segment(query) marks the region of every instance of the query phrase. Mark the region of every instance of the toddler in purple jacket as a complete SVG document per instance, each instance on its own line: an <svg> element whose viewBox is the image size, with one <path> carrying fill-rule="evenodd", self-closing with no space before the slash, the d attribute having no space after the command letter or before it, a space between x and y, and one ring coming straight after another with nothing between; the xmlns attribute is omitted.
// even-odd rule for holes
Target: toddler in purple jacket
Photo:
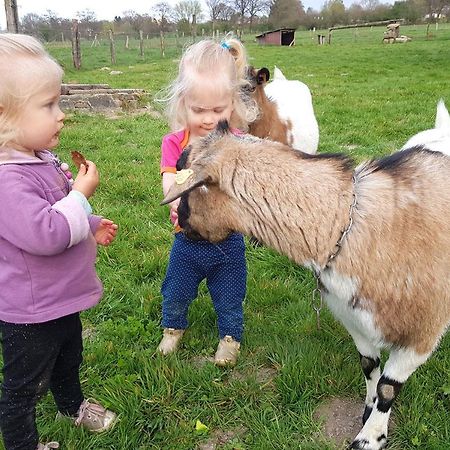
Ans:
<svg viewBox="0 0 450 450"><path fill-rule="evenodd" d="M97 304L102 296L102 285L95 272L96 244L107 246L116 238L117 226L112 221L93 215L88 200L98 186L99 174L93 161L81 166L75 180L71 180L67 165L49 151L57 145L65 116L59 107L62 69L45 51L39 42L29 36L13 34L0 34L0 159L0 328L3 357L3 379L0 402L0 427L6 450L29 450L59 448L56 442L40 444L35 421L36 402L50 389L54 397L60 416L67 416L77 425L83 425L94 432L111 428L116 415L98 404L85 399L80 386L79 369L82 359L82 330L79 312Z"/></svg>

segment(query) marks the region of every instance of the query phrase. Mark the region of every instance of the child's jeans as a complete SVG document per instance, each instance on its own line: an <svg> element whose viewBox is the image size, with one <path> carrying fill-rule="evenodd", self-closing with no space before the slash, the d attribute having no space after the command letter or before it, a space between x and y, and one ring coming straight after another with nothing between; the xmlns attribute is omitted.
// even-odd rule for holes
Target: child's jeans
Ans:
<svg viewBox="0 0 450 450"><path fill-rule="evenodd" d="M4 365L3 370L3 380L0 404L0 426L6 450L35 450L38 444L38 435L35 420L35 407L38 400L50 389L60 412L72 416L76 414L83 400L79 377L79 367L82 361L82 329L79 314L78 313L40 324L13 324L0 321L1 339Z"/></svg>
<svg viewBox="0 0 450 450"><path fill-rule="evenodd" d="M187 238L180 232L175 235L174 243L171 251L168 269L161 290L163 297L163 313L162 326L168 328L183 329L187 328L187 317L189 304L198 296L198 287L201 281L206 278L207 284L218 319L218 325L220 338L230 334L237 342L241 340L243 329L243 302L246 291L246 283L247 273L245 255L245 245L242 235L235 233L231 234L226 240L217 244L213 244L207 241L194 241Z"/></svg>

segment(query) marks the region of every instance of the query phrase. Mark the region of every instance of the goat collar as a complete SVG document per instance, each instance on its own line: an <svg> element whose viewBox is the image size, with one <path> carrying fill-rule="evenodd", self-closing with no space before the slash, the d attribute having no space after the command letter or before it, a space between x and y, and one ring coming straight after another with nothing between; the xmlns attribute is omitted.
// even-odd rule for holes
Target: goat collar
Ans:
<svg viewBox="0 0 450 450"><path fill-rule="evenodd" d="M356 187L355 188L356 180L355 173L352 176L352 185L353 189L352 198L352 202L349 209L349 220L346 226L341 233L341 235L337 242L333 251L329 256L324 267L320 269L316 268L313 270L316 286L312 294L312 307L316 313L317 324L317 328L320 329L320 313L323 306L322 286L320 279L320 272L330 267L331 264L341 250L343 242L353 226L353 212L357 204Z"/></svg>
<svg viewBox="0 0 450 450"><path fill-rule="evenodd" d="M353 225L353 213L357 203L356 188L355 186L356 182L355 173L352 176L352 185L353 189L352 198L352 202L349 209L349 219L346 227L342 230L341 235L337 242L333 251L329 256L325 265L322 270L329 268L334 259L337 257L341 250L343 242L350 231Z"/></svg>

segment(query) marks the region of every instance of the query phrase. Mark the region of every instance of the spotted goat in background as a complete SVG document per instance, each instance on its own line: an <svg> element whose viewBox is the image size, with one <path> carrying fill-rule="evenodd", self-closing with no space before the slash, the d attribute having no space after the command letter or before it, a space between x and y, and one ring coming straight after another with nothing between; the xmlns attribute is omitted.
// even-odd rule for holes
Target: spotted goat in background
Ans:
<svg viewBox="0 0 450 450"><path fill-rule="evenodd" d="M270 73L267 68L255 69L249 66L248 71L249 88L246 88L259 107L259 117L249 125L249 133L260 138L265 138L285 144L295 149L314 155L317 151L319 140L319 128L314 112L311 94L307 85L297 80L287 80L281 71L275 66L273 80L269 83Z"/></svg>

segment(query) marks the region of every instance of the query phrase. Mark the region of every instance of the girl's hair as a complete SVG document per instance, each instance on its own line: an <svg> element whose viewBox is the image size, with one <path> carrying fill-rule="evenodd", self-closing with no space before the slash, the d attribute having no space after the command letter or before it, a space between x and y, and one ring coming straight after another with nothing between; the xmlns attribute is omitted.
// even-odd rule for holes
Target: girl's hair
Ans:
<svg viewBox="0 0 450 450"><path fill-rule="evenodd" d="M250 84L246 77L247 71L247 61L245 49L240 41L231 37L227 37L220 42L210 39L200 41L188 47L180 60L178 76L168 87L158 100L167 104L166 112L172 131L187 127L187 113L184 100L187 94L194 88L198 88L198 75L206 75L211 78L211 82L217 84L217 89L225 89L233 98L233 111L230 121L231 126L246 130L249 124L257 118L258 108L255 101L247 95L243 95L243 90Z"/></svg>
<svg viewBox="0 0 450 450"><path fill-rule="evenodd" d="M50 56L36 39L28 35L6 33L0 35L0 145L4 145L16 138L19 132L16 125L23 108L32 96L48 86L61 82L63 71L56 61Z"/></svg>

